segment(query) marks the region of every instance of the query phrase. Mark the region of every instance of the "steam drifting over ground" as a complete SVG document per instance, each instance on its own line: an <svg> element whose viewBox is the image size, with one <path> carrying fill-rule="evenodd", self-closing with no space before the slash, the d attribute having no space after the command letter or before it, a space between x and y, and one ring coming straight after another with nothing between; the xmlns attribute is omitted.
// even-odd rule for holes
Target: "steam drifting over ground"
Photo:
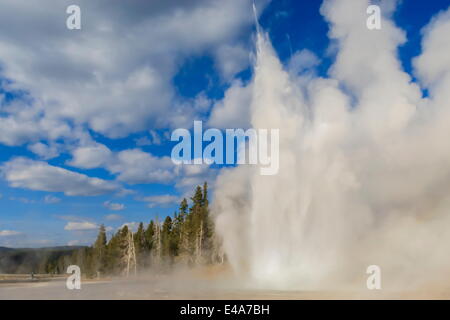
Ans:
<svg viewBox="0 0 450 320"><path fill-rule="evenodd" d="M224 249L236 273L251 277L254 285L273 288L296 289L336 289L353 288L366 290L366 267L373 264L381 267L383 289L410 290L439 283L445 287L450 263L448 253L450 249L450 145L447 140L450 134L450 9L436 16L424 30L421 54L413 62L417 83L404 71L397 57L397 48L406 41L405 33L396 26L391 18L396 6L395 0L382 2L382 30L368 30L365 21L369 0L324 1L321 12L330 25L329 37L336 42L337 54L327 78L300 75L283 67L272 48L267 36L261 32L257 35L257 54L251 86L251 123L254 128L280 128L280 169L277 176L260 176L257 166L242 166L225 171L217 180L214 204L217 215L217 230L223 238ZM427 97L421 92L428 89Z"/></svg>

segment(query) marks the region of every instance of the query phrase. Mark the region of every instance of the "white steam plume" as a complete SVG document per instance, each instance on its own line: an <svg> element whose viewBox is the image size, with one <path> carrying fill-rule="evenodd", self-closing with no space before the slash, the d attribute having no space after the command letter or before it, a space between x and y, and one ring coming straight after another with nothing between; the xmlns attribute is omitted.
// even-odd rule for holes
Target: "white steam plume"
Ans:
<svg viewBox="0 0 450 320"><path fill-rule="evenodd" d="M381 3L384 14L381 30L367 30L365 20L369 1L355 0L324 1L321 12L330 25L329 37L337 42L338 54L327 78L313 77L307 81L285 70L276 55L267 36L259 32L257 36L257 55L252 83L251 123L254 128L280 128L280 170L276 176L260 176L257 166L242 166L224 171L217 181L214 203L218 233L223 237L224 249L231 264L238 273L249 277L258 285L271 287L304 289L317 288L365 288L366 267L373 264L381 266L384 289L405 289L434 283L447 278L450 265L450 168L450 45L450 9L436 17L424 31L423 50L413 63L421 85L429 91L429 97L423 97L420 86L404 71L397 57L397 47L406 41L405 33L389 18L395 8L395 0Z"/></svg>

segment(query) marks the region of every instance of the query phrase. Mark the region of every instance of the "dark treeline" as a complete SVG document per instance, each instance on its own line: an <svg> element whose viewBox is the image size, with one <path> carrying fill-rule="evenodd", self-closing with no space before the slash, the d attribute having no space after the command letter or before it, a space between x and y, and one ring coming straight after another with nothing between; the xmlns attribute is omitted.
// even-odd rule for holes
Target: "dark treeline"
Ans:
<svg viewBox="0 0 450 320"><path fill-rule="evenodd" d="M63 257L70 257L74 251L83 249L83 247L62 246L64 247L34 248L23 248L17 249L0 247L0 273L13 274L21 274L30 273L42 274L49 273L49 266L52 266L52 274L57 267L59 261L61 262L60 269L63 270Z"/></svg>
<svg viewBox="0 0 450 320"><path fill-rule="evenodd" d="M166 267L176 264L183 264L188 266L208 264L224 261L219 252L218 247L214 233L214 229L209 210L207 182L201 187L197 185L190 208L186 199L181 201L178 211L172 216L168 216L162 221L152 219L145 228L144 223L140 223L136 232L125 226L117 231L108 241L105 227L101 225L96 241L92 246L75 250L70 256L61 256L57 261L48 261L46 268L47 273L64 273L69 265L78 265L81 269L83 274L89 277L101 275L114 275L128 273L150 268Z"/></svg>

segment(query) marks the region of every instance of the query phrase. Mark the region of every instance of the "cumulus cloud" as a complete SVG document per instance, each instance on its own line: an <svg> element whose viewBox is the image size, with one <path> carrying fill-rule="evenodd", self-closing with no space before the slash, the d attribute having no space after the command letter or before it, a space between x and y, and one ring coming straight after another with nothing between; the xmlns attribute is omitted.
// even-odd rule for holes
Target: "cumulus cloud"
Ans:
<svg viewBox="0 0 450 320"><path fill-rule="evenodd" d="M0 3L0 29L9 31L0 34L0 87L15 97L11 100L0 94L0 143L12 146L27 144L27 148L43 161L68 153L72 156L65 165L83 169L104 168L117 177L118 181L125 183L170 183L182 175L183 169L176 169L168 157L157 157L137 149L116 152L93 140L89 135L99 133L111 138L125 137L131 133L146 131L150 135L136 140L136 146L159 145L163 139L156 129L181 126L189 127L196 115L206 115L213 103L203 92L192 98L179 97L173 87L173 79L186 57L198 54L213 56L217 69L227 81L248 64L248 56L241 35L252 27L251 0L231 0L226 2L217 0L148 2L135 1L126 5L119 0L80 3L84 28L78 32L67 30L64 22L66 17L65 10L72 2L64 0L55 5L49 0L39 1L39 10L30 10L29 0L5 0ZM42 162L23 158L16 158L2 164L2 174L12 187L52 192L62 192L68 195L96 195L114 192L125 192L118 183L92 177ZM191 176L179 183L184 186L195 179ZM256 1L259 9L266 5L267 0ZM19 23L13 16L20 16L25 23Z"/></svg>
<svg viewBox="0 0 450 320"><path fill-rule="evenodd" d="M239 44L235 45L227 45L219 46L216 51L216 63L219 70L223 78L228 81L232 79L236 74L244 69L248 66L250 61L249 56L249 50L243 46Z"/></svg>
<svg viewBox="0 0 450 320"><path fill-rule="evenodd" d="M120 187L116 182L103 180L98 178L93 178L82 174L58 167L50 165L45 162L33 160L21 157L17 157L5 163L1 167L2 174L11 187L52 192L62 192L69 196L92 196L119 191Z"/></svg>
<svg viewBox="0 0 450 320"><path fill-rule="evenodd" d="M67 163L76 167L87 168L94 168L103 167L113 175L115 175L118 181L130 184L158 183L167 184L176 182L177 187L191 187L206 180L213 181L216 173L215 170L209 170L209 165L175 165L169 156L158 157L139 148L122 150L123 151L113 152L103 145L97 144L95 147L86 147L75 149L74 154L74 158Z"/></svg>
<svg viewBox="0 0 450 320"><path fill-rule="evenodd" d="M80 168L87 169L97 168L106 165L111 159L112 153L109 148L102 144L96 143L91 146L84 146L76 148L72 151L72 159L68 163L68 165Z"/></svg>
<svg viewBox="0 0 450 320"><path fill-rule="evenodd" d="M196 111L178 107L176 96L172 86L172 79L184 57L201 52L209 51L214 52L218 46L225 46L223 50L232 53L237 62L231 61L230 56L225 63L223 54L217 54L221 70L229 75L240 68L243 51L234 45L242 31L252 25L251 0L239 0L221 1L216 0L184 1L135 1L131 4L120 1L84 1L80 3L84 28L77 33L67 29L64 22L66 6L73 4L70 0L62 0L55 4L50 0L39 1L39 10L30 10L29 0L5 0L0 3L0 29L10 31L0 36L1 77L11 80L2 84L9 91L27 92L28 99L23 99L19 108L10 107L6 115L0 117L0 138L3 143L14 145L39 139L57 139L63 137L70 137L71 127L66 120L79 124L86 124L90 129L113 138L144 130L151 125L160 127L188 121L187 117L193 115ZM258 1L262 7L266 1Z"/></svg>
<svg viewBox="0 0 450 320"><path fill-rule="evenodd" d="M307 70L317 66L320 62L319 58L312 52L306 49L303 49L293 54L293 55L290 59L288 65L288 69L293 72L299 74Z"/></svg>
<svg viewBox="0 0 450 320"><path fill-rule="evenodd" d="M113 173L118 175L118 180L132 184L157 182L162 183L169 183L174 179L175 175L174 168L176 167L168 156L158 158L149 153L144 152L140 149L131 149L118 152L116 155L115 161L108 166L108 169Z"/></svg>
<svg viewBox="0 0 450 320"><path fill-rule="evenodd" d="M6 145L11 146L20 145L29 142L37 142L42 139L51 140L55 140L59 138L66 138L71 136L71 128L68 124L56 119L42 118L40 110L43 106L37 105L30 106L28 100L17 98L7 105L2 108L4 115L0 117L0 142ZM42 147L32 148L33 152L42 153ZM8 88L8 85L3 85L4 90L15 92L14 88ZM0 78L2 77L0 72Z"/></svg>
<svg viewBox="0 0 450 320"><path fill-rule="evenodd" d="M443 95L445 88L449 88L450 68L450 58L448 54L450 47L450 42L446 41L448 32L450 32L450 9L437 15L423 31L423 36L424 38L422 43L423 51L421 55L414 60L414 64L419 78L424 85L431 90L431 92L436 99L436 90L440 90L439 95Z"/></svg>
<svg viewBox="0 0 450 320"><path fill-rule="evenodd" d="M239 80L235 80L226 91L223 99L217 102L216 103L213 108L208 122L208 126L216 128L246 128L250 127L250 109L249 109L251 98L251 94L252 90L251 85L245 85Z"/></svg>
<svg viewBox="0 0 450 320"><path fill-rule="evenodd" d="M46 160L51 159L57 157L60 153L60 148L55 144L48 145L40 142L35 143L28 146L28 149L40 157L41 159Z"/></svg>
<svg viewBox="0 0 450 320"><path fill-rule="evenodd" d="M118 152L112 152L105 146L101 144L96 144L95 146L89 147L81 147L74 150L72 160L68 161L68 165L80 168L89 169L98 168L102 167L109 171L111 174L116 175L118 180L124 182L131 184L148 183L171 183L177 175L178 170L172 161L169 156L158 157L146 152L139 148L122 150Z"/></svg>

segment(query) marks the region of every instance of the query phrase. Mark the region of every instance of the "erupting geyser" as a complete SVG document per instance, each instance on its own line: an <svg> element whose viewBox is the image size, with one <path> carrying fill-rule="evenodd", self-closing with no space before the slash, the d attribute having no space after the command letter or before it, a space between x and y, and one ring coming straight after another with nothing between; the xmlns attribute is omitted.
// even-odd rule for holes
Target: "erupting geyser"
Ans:
<svg viewBox="0 0 450 320"><path fill-rule="evenodd" d="M450 130L450 10L436 17L425 30L421 54L413 60L414 71L419 81L413 83L397 58L397 49L405 40L405 33L394 25L390 18L395 6L393 1L383 3L383 25L381 30L368 30L364 20L368 1L324 1L321 12L330 24L329 37L336 42L336 56L327 78L316 76L314 72L299 72L298 68L306 68L303 57L312 54L304 50L291 58L296 69L284 67L277 57L267 36L258 28L256 48L257 53L252 82L251 125L255 128L280 129L279 172L273 176L260 176L258 166L241 166L226 170L217 180L214 205L217 216L216 226L229 261L238 274L243 275L258 285L279 288L309 289L314 288L340 289L349 287L365 289L366 267L373 264L380 266L383 274L383 289L406 289L447 279L450 262L448 255L450 247L450 145L447 140ZM430 96L424 97L420 89L427 89Z"/></svg>

